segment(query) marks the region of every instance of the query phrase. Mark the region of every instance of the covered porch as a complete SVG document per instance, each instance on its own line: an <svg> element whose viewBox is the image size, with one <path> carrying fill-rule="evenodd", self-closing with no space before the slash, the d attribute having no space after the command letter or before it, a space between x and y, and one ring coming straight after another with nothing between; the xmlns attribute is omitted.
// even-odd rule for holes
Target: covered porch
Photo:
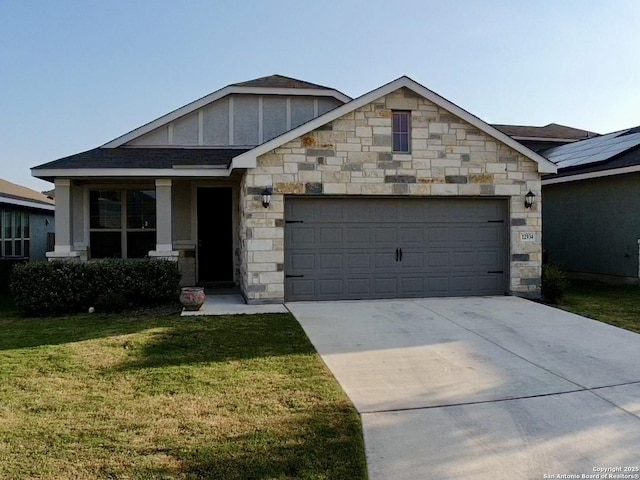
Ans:
<svg viewBox="0 0 640 480"><path fill-rule="evenodd" d="M239 196L240 174L228 177L194 178L55 178L56 206L55 250L46 254L50 260L85 261L109 258L152 258L176 261L182 274L182 285L239 285L240 258L238 254Z"/></svg>

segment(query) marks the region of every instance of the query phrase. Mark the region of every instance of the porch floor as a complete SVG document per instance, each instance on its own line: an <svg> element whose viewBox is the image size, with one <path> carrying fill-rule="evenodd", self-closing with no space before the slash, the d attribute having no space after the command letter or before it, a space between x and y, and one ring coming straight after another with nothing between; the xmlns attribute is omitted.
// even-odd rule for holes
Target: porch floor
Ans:
<svg viewBox="0 0 640 480"><path fill-rule="evenodd" d="M220 315L253 314L276 313L288 313L287 308L282 304L248 305L245 303L243 297L239 293L211 294L207 290L207 295L204 305L197 311L189 311L183 310L180 316L200 316L207 315L211 316Z"/></svg>

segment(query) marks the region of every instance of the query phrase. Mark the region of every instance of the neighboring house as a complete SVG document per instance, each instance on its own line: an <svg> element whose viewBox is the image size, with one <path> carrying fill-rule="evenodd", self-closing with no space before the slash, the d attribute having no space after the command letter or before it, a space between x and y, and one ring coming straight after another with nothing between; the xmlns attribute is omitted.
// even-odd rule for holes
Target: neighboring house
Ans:
<svg viewBox="0 0 640 480"><path fill-rule="evenodd" d="M54 203L52 199L34 190L0 179L0 290L7 287L10 270L15 263L32 260L46 260L45 253L47 251L48 237L53 235L54 227Z"/></svg>
<svg viewBox="0 0 640 480"><path fill-rule="evenodd" d="M518 141L527 147L539 153L542 150L595 137L600 134L553 123L548 125L540 127L534 126L507 125L495 124L493 126L507 135Z"/></svg>
<svg viewBox="0 0 640 480"><path fill-rule="evenodd" d="M483 121L405 76L353 100L334 89L276 75L228 86L96 148L32 168L33 175L56 183L56 246L49 258L84 260L107 257L149 257L177 259L185 284L227 282L238 284L248 303L281 302L285 300L390 298L398 297L507 294L538 295L541 263L541 217L539 203L525 209L525 196L530 190L540 198L540 174L556 172L555 165Z"/></svg>
<svg viewBox="0 0 640 480"><path fill-rule="evenodd" d="M603 280L620 281L637 283L639 275L640 209L640 126L540 152L558 165L558 174L543 177L544 207L544 248L550 262L555 263L569 272Z"/></svg>

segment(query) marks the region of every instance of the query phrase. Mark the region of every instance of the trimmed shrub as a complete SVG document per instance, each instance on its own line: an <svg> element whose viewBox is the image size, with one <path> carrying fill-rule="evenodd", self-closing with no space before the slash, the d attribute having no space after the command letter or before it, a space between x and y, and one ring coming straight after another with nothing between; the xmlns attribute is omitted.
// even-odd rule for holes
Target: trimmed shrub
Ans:
<svg viewBox="0 0 640 480"><path fill-rule="evenodd" d="M124 260L115 259L97 262L81 263L59 262L48 262L28 263L14 268L11 277L11 289L17 308L23 315L36 316L52 315L87 311L89 307L94 306L97 312L106 312L105 308L111 299L114 308L122 310L126 307L144 307L165 304L176 300L178 296L180 276L176 262L153 260Z"/></svg>
<svg viewBox="0 0 640 480"><path fill-rule="evenodd" d="M567 279L565 274L561 269L554 265L550 264L547 264L542 266L542 295L545 302L553 304L557 304L559 300L563 297L565 291L568 285Z"/></svg>
<svg viewBox="0 0 640 480"><path fill-rule="evenodd" d="M100 294L95 301L94 307L97 312L102 313L119 313L125 310L128 306L128 302L126 297L119 293L110 292L108 293Z"/></svg>

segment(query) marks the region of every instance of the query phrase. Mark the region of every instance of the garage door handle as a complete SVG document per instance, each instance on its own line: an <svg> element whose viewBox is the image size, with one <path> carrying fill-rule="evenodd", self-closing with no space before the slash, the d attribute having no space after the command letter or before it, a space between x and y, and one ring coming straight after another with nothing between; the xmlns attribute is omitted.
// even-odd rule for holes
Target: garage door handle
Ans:
<svg viewBox="0 0 640 480"><path fill-rule="evenodd" d="M396 248L396 256L395 261L398 262L399 260L399 248Z"/></svg>
<svg viewBox="0 0 640 480"><path fill-rule="evenodd" d="M285 278L302 278L305 276L303 275L285 275Z"/></svg>
<svg viewBox="0 0 640 480"><path fill-rule="evenodd" d="M403 261L402 260L403 253L401 247L399 250L399 261Z"/></svg>
<svg viewBox="0 0 640 480"><path fill-rule="evenodd" d="M503 271L489 271L486 273L491 274L501 274L505 272Z"/></svg>

